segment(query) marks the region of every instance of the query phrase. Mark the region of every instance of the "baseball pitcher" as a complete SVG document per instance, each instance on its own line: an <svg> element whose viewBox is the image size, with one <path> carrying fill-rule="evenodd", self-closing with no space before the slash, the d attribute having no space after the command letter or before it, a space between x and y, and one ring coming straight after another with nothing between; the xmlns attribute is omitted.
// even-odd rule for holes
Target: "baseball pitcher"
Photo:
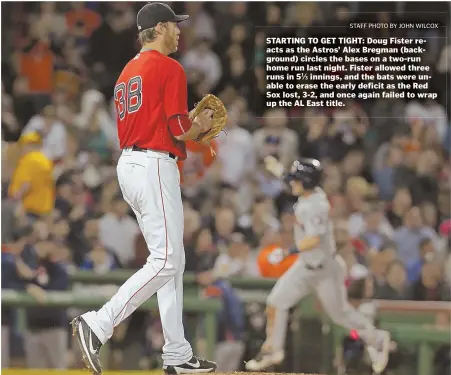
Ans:
<svg viewBox="0 0 451 375"><path fill-rule="evenodd" d="M330 318L336 323L350 330L356 330L365 343L372 362L373 371L379 375L387 365L389 352L390 334L385 331L378 330L361 314L348 303L345 282L344 269L335 257L336 250L332 223L329 216L330 206L326 195L319 186L322 169L319 161L314 159L302 159L294 162L289 173L284 173L283 167L274 157L268 157L265 161L268 170L284 180L290 185L294 195L299 197L294 207L296 221L294 231L295 247L287 251L287 255L291 253L300 253L298 259L277 282L267 299L267 337L259 354L253 359L246 363L246 369L250 371L261 371L270 366L280 364L284 359L284 350L288 315L289 309L296 305L301 299L313 292L317 295Z"/></svg>
<svg viewBox="0 0 451 375"><path fill-rule="evenodd" d="M187 108L187 84L185 72L180 64L167 56L177 50L179 35L178 23L187 19L189 15L176 15L170 7L161 3L151 3L145 5L137 15L137 25L142 49L124 68L115 86L114 95L117 112L118 135L122 152L117 167L118 179L123 196L135 213L150 253L146 264L121 286L116 294L99 311L90 311L74 319L72 323L74 334L77 338L87 367L96 375L101 375L100 348L112 337L114 329L143 303L156 293L161 317L165 342L163 349L163 367L166 374L199 373L214 372L217 364L193 356L192 348L185 338L182 319L183 297L183 275L185 264L183 241L184 219L177 162L186 158L185 140L204 141L215 126L215 118L221 122L217 133L225 123L225 109L218 99L211 94L189 114Z"/></svg>

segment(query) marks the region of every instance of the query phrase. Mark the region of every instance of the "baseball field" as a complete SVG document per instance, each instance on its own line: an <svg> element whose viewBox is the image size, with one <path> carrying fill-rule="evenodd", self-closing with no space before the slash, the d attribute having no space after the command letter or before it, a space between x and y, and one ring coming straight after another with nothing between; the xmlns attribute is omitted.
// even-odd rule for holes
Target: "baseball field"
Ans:
<svg viewBox="0 0 451 375"><path fill-rule="evenodd" d="M17 369L11 369L9 370L2 370L1 374L4 375L89 375L90 373L86 370L39 370ZM162 375L164 371L158 370L152 371L108 371L104 372L104 375ZM219 373L218 371L217 375L249 375L250 373L241 372L227 373ZM287 374L269 373L270 372L261 373L256 372L252 375L285 375ZM301 373L297 374L292 375L321 375L319 374L308 374Z"/></svg>

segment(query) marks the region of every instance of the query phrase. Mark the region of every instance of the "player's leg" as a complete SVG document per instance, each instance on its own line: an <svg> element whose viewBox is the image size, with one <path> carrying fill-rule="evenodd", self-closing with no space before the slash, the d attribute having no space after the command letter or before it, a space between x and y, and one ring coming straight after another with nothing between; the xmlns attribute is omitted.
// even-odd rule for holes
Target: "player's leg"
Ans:
<svg viewBox="0 0 451 375"><path fill-rule="evenodd" d="M183 275L185 267L185 254L184 250L180 252L180 262L175 276L157 291L157 295L165 343L162 356L165 365L171 365L183 363L189 360L193 355L191 346L185 338L183 324L179 325L174 323L183 321ZM183 236L183 214L176 216L174 223L181 225L181 232ZM133 209L140 227L143 232L143 226L141 215L134 209ZM171 218L169 213L167 213L170 222ZM175 295L176 298L166 298ZM175 294L171 291L175 289ZM181 208L183 213L183 206Z"/></svg>
<svg viewBox="0 0 451 375"><path fill-rule="evenodd" d="M170 242L177 246L177 251L174 251L175 274L163 287L158 290L157 295L160 314L165 342L163 349L163 366L165 373L170 374L192 373L201 372L205 373L216 370L216 364L212 362L194 357L191 346L185 338L183 322L183 275L185 268L185 255L183 243L184 222L183 207L178 177L178 168L174 160L166 169L161 171L163 174L167 172L172 174L166 181L172 180L166 187L165 196L165 212Z"/></svg>
<svg viewBox="0 0 451 375"><path fill-rule="evenodd" d="M5 324L4 326L2 323L1 328L1 360L2 368L5 369L9 367L10 353L10 326Z"/></svg>
<svg viewBox="0 0 451 375"><path fill-rule="evenodd" d="M53 328L45 333L45 346L49 362L49 368L55 369L64 370L68 368L68 358L67 354L68 344L68 333L67 329L61 328Z"/></svg>
<svg viewBox="0 0 451 375"><path fill-rule="evenodd" d="M185 268L185 256L183 244L184 218L180 188L177 182L179 180L174 180L172 184L168 187L167 193L166 216L168 228L168 233L173 243L178 244L178 250L174 257L176 264L176 270L174 275L162 288L158 290L157 295L165 343L162 357L164 362L164 366L180 364L190 360L193 355L191 346L185 338L183 322L183 275ZM171 168L177 169L177 165L174 161Z"/></svg>
<svg viewBox="0 0 451 375"><path fill-rule="evenodd" d="M330 266L323 270L318 271L315 290L320 301L324 309L333 322L350 330L355 330L366 344L373 350L373 354L369 351L373 364L373 371L380 374L385 368L388 362L390 339L390 335L388 332L376 329L371 321L349 304L345 284L345 277L343 268L338 262L334 261Z"/></svg>
<svg viewBox="0 0 451 375"><path fill-rule="evenodd" d="M185 362L193 356L192 349L189 343L185 338L183 324L179 324L183 322L183 275L185 267L185 254L184 250L180 252L180 259L176 274L163 286L157 291L157 295L165 343L162 356L165 365L171 365ZM176 216L175 224L181 225L181 232L183 236L183 214ZM143 232L143 226L141 215L134 209L133 209L139 225ZM171 215L168 211L167 216L170 223L171 221ZM180 207L183 213L183 208L180 201ZM168 296L175 296L176 298L168 298ZM175 289L175 294L171 291Z"/></svg>
<svg viewBox="0 0 451 375"><path fill-rule="evenodd" d="M42 332L35 332L27 331L24 337L24 342L25 356L27 368L43 369L48 368L47 359Z"/></svg>
<svg viewBox="0 0 451 375"><path fill-rule="evenodd" d="M185 267L185 252L181 250L179 264L176 274L163 286L157 291L157 295L160 314L165 342L163 349L164 366L175 365L189 361L193 355L191 346L185 338L183 323L183 275ZM175 220L172 220L171 212L168 208L166 215L169 223L173 223L177 225L181 225L181 232L183 236L183 215L176 215ZM142 232L143 230L143 222L140 214L132 207ZM172 233L177 233L178 231L168 230ZM180 198L180 209L183 209ZM167 298L175 295L176 298Z"/></svg>
<svg viewBox="0 0 451 375"><path fill-rule="evenodd" d="M246 363L246 369L250 371L260 371L270 366L280 364L284 358L284 351L286 336L286 332L288 321L289 309L296 305L300 300L311 292L310 276L309 271L305 269L302 263L298 260L277 282L267 298L267 312L266 339L259 354L253 359Z"/></svg>
<svg viewBox="0 0 451 375"><path fill-rule="evenodd" d="M122 155L118 164L118 176L123 196L139 215L144 237L150 251L150 255L146 264L121 286L117 293L98 311L91 311L73 320L74 332L80 344L85 362L96 374L101 374L99 355L101 346L112 336L114 327L119 324L170 280L176 274L179 263L179 252L182 244L174 241L174 237L169 233L166 212L169 208L170 203L167 198L167 187L178 182L176 166L173 159L149 157L147 153L139 152L133 152L126 156Z"/></svg>

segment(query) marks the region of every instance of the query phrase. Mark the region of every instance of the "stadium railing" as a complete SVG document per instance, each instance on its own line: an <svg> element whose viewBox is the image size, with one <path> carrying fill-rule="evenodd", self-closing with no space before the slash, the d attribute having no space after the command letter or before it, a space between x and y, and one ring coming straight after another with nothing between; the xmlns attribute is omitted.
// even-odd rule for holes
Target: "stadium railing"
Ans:
<svg viewBox="0 0 451 375"><path fill-rule="evenodd" d="M84 309L98 308L108 301L112 295L89 294L71 291L55 292L57 291L48 291L46 301L44 302L38 302L31 296L25 292L21 292L13 290L3 289L1 295L3 307L14 307L19 309L19 315L23 315L23 310L29 307L42 306L58 308L86 308ZM216 341L217 323L217 315L222 305L220 300L216 299L201 299L197 296L191 296L189 295L184 297L184 311L194 313L204 317L205 338L207 345L207 355L212 358L214 357ZM138 308L143 310L158 311L158 305L156 297L152 297ZM104 363L108 363L108 354L109 356L108 344L102 352Z"/></svg>
<svg viewBox="0 0 451 375"><path fill-rule="evenodd" d="M442 329L434 325L438 313L451 314L451 302L426 302L374 300L378 320L381 327L389 330L398 344L418 348L418 357L417 370L418 375L433 374L433 368L434 351L437 346L449 344L450 338L449 327ZM184 306L185 312L192 312L205 316L205 332L208 350L207 355L213 359L216 339L217 312L221 309L221 302L216 299L204 299L199 296L195 275L187 272L184 277L185 291ZM320 304L313 298L307 298L294 310L300 320L309 318L320 319L323 325L324 344L323 351L323 372L329 371L331 366L331 347L340 348L346 330L332 324L322 310ZM257 303L264 304L269 290L274 286L275 280L271 279L237 278L231 278L230 282L234 286L245 303ZM107 301L110 296L89 295L77 293L73 291L65 292L50 292L46 305L54 307L69 307L92 308L99 307ZM87 271L77 271L71 275L71 281L75 284L111 284L120 285L134 273L128 270L117 270L100 275ZM24 308L38 304L29 294L14 291L2 290L2 302L4 306L12 306ZM302 335L299 329L293 333L293 352L300 350ZM140 308L148 310L157 310L157 298L152 298ZM293 362L293 368L299 368L300 364ZM351 301L355 306L363 301Z"/></svg>

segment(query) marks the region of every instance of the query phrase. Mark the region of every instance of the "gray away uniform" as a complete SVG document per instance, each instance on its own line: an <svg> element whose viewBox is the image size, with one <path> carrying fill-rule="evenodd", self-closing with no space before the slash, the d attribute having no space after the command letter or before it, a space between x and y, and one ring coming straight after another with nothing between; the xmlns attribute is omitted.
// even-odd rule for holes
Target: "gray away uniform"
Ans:
<svg viewBox="0 0 451 375"><path fill-rule="evenodd" d="M354 328L368 345L376 345L377 332L369 320L357 311L348 303L345 282L345 273L339 262L335 259L336 247L333 232L333 225L329 217L330 206L326 195L321 188L315 188L314 193L306 197L300 197L294 207L296 219L294 231L294 237L297 245L306 236L319 236L321 241L319 247L300 253L299 258L277 282L267 299L267 305L275 308L274 323L265 344L275 351L284 350L288 314L288 310L294 306L303 298L312 292L316 294L329 317L337 324L350 330Z"/></svg>

